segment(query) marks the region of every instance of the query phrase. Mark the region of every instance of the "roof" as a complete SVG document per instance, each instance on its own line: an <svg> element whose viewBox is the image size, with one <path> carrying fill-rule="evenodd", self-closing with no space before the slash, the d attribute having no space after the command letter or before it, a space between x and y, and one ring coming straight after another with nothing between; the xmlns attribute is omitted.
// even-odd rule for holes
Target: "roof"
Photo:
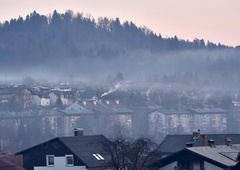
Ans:
<svg viewBox="0 0 240 170"><path fill-rule="evenodd" d="M1 156L0 161L0 169L3 170L25 170L25 169L13 163L6 159L3 159Z"/></svg>
<svg viewBox="0 0 240 170"><path fill-rule="evenodd" d="M114 100L111 100L107 101L101 101L98 103L107 108L111 108L110 109L114 111L112 112L118 113L129 114L133 112L133 111L124 106L119 100L113 101ZM108 105L107 103L108 101Z"/></svg>
<svg viewBox="0 0 240 170"><path fill-rule="evenodd" d="M217 114L222 113L227 113L227 111L221 108L200 108L196 109L190 109L188 110L196 114L214 114L219 113Z"/></svg>
<svg viewBox="0 0 240 170"><path fill-rule="evenodd" d="M156 110L161 113L170 115L173 114L190 114L192 113L187 110L176 110L178 109L172 110L174 109L170 110L158 110L160 109Z"/></svg>
<svg viewBox="0 0 240 170"><path fill-rule="evenodd" d="M199 138L195 140L192 134L188 134L190 135L167 135L158 148L158 151L162 153L173 153L185 148L186 147L186 143L193 142L194 142L194 146L203 146L203 137L206 135L207 139L212 139L215 141L215 145L223 145L225 144L225 140L226 138L230 138L232 142L232 144L236 144L240 143L240 134L202 134L201 133Z"/></svg>
<svg viewBox="0 0 240 170"><path fill-rule="evenodd" d="M47 144L52 143L55 141L59 142L69 149L76 157L88 167L90 168L99 167L107 167L109 166L110 158L107 154L104 153L101 143L104 142L109 142L109 141L105 136L101 135L93 135L91 136L80 136L62 137L58 137L45 142L34 146L25 150L15 153L18 155L23 155L29 153L30 151L34 149L39 148L39 152L41 152L42 146L51 146ZM104 158L103 160L99 160L92 154L99 154Z"/></svg>
<svg viewBox="0 0 240 170"><path fill-rule="evenodd" d="M92 111L92 112L103 113L111 113L114 111L109 108L104 107L103 105L99 104L99 102L91 101L84 101L82 102L77 103L80 105L80 106Z"/></svg>
<svg viewBox="0 0 240 170"><path fill-rule="evenodd" d="M104 141L108 142L108 139L102 135L95 135L94 136L90 136L70 137L63 137L59 138L62 142L80 158L87 166L88 167L102 167L109 166L110 157L105 154L104 153L101 144L101 142L105 142ZM93 154L99 154L105 159L103 160L99 160L94 157Z"/></svg>
<svg viewBox="0 0 240 170"><path fill-rule="evenodd" d="M239 170L240 168L240 162L239 162L230 170Z"/></svg>
<svg viewBox="0 0 240 170"><path fill-rule="evenodd" d="M94 112L90 111L92 110L87 109L84 107L80 105L78 101L75 102L69 106L64 110L62 110L60 111L68 115L72 115L85 114L94 114Z"/></svg>
<svg viewBox="0 0 240 170"><path fill-rule="evenodd" d="M212 160L225 165L228 166L232 166L236 165L237 157L238 159L238 154L240 150L240 144L236 144L231 147L224 145L217 145L214 147L205 146L201 147L192 147L186 148L186 149L191 151L197 154Z"/></svg>
<svg viewBox="0 0 240 170"><path fill-rule="evenodd" d="M198 160L202 160L202 159L213 164L222 168L231 167L235 166L237 162L238 154L240 150L240 144L235 144L237 145L230 146L222 145L218 145L214 147L205 146L199 147L189 147L181 150L154 163L150 166L156 166L160 168L180 159L182 155L189 155L192 157L198 158Z"/></svg>

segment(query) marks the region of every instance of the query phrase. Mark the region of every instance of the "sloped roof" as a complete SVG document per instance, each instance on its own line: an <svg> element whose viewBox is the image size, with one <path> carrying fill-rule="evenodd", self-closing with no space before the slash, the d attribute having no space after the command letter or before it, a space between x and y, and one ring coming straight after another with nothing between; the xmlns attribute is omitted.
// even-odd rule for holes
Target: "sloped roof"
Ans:
<svg viewBox="0 0 240 170"><path fill-rule="evenodd" d="M108 100L109 104L105 103L108 101L102 101L98 103L100 104L106 108L110 108L113 112L120 114L129 114L133 112L133 111L129 109L125 106L119 101L109 100L109 102Z"/></svg>
<svg viewBox="0 0 240 170"><path fill-rule="evenodd" d="M158 151L162 153L173 153L185 148L186 147L186 143L193 142L194 142L194 146L203 146L203 139L204 135L206 135L207 139L212 139L215 141L215 145L223 145L225 144L225 140L226 138L230 138L232 142L232 144L239 144L240 142L240 134L205 134L201 134L198 139L194 139L192 134L188 134L190 135L167 135L158 148Z"/></svg>
<svg viewBox="0 0 240 170"><path fill-rule="evenodd" d="M26 154L32 150L39 148L39 154L41 154L41 150L42 146L49 146L49 147L56 141L61 143L68 149L82 162L89 168L100 167L106 167L110 166L109 162L111 161L110 157L103 151L102 144L104 142L109 142L109 141L105 136L101 135L93 135L91 136L78 136L62 137L58 137L45 142L34 146L25 150L16 153L16 155L22 155ZM94 158L93 154L99 154L105 159L103 160L98 160L95 156Z"/></svg>
<svg viewBox="0 0 240 170"><path fill-rule="evenodd" d="M72 115L85 114L91 114L95 113L90 110L86 108L81 105L80 105L78 101L75 102L69 106L64 110L62 110L60 111L68 115Z"/></svg>
<svg viewBox="0 0 240 170"><path fill-rule="evenodd" d="M223 113L227 113L227 111L221 108L209 108L211 109L205 108L199 108L197 109L189 109L189 111L190 111L196 114L196 113L199 114L210 114Z"/></svg>
<svg viewBox="0 0 240 170"><path fill-rule="evenodd" d="M160 168L180 159L184 155L188 155L191 157L195 157L195 159L204 160L222 168L231 167L235 166L237 163L238 154L240 150L240 144L238 144L231 146L222 145L218 145L214 147L207 146L197 147L190 147L183 149L160 160L150 165L150 166L155 167L157 167L156 166ZM226 155L232 155L231 157L230 157ZM232 157L234 154L235 156L236 157Z"/></svg>
<svg viewBox="0 0 240 170"><path fill-rule="evenodd" d="M3 170L25 170L25 169L19 166L12 163L6 159L4 159L0 158L0 169Z"/></svg>
<svg viewBox="0 0 240 170"><path fill-rule="evenodd" d="M174 109L170 110L164 110L158 109L157 111L162 113L165 114L171 115L172 114L191 114L191 112L187 110L179 110L175 109L174 111Z"/></svg>
<svg viewBox="0 0 240 170"><path fill-rule="evenodd" d="M73 152L88 166L86 167L102 167L109 166L110 157L106 155L103 151L101 144L101 142L108 142L108 139L102 135L96 135L92 136L88 136L72 137L60 137L59 139ZM98 160L92 155L94 154L99 154L105 159L103 160Z"/></svg>
<svg viewBox="0 0 240 170"><path fill-rule="evenodd" d="M223 164L227 166L232 166L236 165L236 161L237 161L238 154L240 150L239 144L236 144L235 147L231 147L224 145L217 145L214 147L205 146L201 147L192 147L186 148L186 149L191 151L197 153L197 154L212 160Z"/></svg>
<svg viewBox="0 0 240 170"><path fill-rule="evenodd" d="M92 112L103 113L111 113L114 111L109 108L107 108L97 102L94 103L93 101L82 101L84 102L79 102L79 104L80 106L92 111Z"/></svg>
<svg viewBox="0 0 240 170"><path fill-rule="evenodd" d="M240 168L240 162L239 162L230 170L239 170Z"/></svg>

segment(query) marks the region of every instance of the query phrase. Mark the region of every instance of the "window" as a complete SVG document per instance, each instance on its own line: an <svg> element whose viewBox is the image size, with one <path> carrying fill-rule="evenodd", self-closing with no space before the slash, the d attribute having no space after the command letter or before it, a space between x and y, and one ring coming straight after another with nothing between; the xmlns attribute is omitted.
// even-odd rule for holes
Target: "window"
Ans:
<svg viewBox="0 0 240 170"><path fill-rule="evenodd" d="M46 156L47 166L54 166L54 155L48 155Z"/></svg>
<svg viewBox="0 0 240 170"><path fill-rule="evenodd" d="M65 156L66 158L66 166L73 166L74 164L74 162L73 155L67 155Z"/></svg>
<svg viewBox="0 0 240 170"><path fill-rule="evenodd" d="M104 160L104 157L97 153L95 154L91 154L98 160Z"/></svg>

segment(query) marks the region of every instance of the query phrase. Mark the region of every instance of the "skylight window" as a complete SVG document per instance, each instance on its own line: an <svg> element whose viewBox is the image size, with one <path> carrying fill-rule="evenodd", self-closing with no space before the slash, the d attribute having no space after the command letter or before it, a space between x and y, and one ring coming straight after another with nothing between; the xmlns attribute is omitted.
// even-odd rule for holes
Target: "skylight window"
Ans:
<svg viewBox="0 0 240 170"><path fill-rule="evenodd" d="M91 154L98 160L104 160L104 157L97 153L95 154Z"/></svg>

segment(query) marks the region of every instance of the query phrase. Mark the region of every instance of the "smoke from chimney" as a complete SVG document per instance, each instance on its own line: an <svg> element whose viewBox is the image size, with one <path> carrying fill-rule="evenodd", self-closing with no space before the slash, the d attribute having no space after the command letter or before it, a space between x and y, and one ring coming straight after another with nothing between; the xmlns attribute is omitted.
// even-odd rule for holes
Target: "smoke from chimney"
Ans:
<svg viewBox="0 0 240 170"><path fill-rule="evenodd" d="M113 92L119 89L120 87L121 89L121 85L119 81L114 87L115 88L111 88L109 91L102 94L101 97L108 95Z"/></svg>

